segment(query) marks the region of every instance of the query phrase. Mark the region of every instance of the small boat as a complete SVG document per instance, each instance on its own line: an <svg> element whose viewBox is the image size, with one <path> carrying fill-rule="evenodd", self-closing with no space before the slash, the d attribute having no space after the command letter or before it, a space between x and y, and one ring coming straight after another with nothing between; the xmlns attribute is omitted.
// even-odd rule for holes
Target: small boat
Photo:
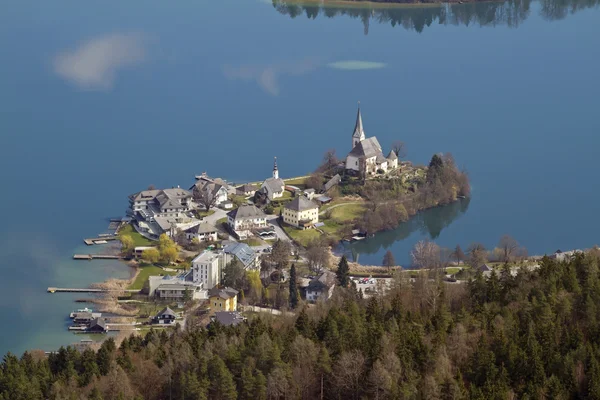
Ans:
<svg viewBox="0 0 600 400"><path fill-rule="evenodd" d="M92 309L85 307L87 308L79 309L70 313L69 317L72 319L74 318L76 313L92 313L93 311Z"/></svg>

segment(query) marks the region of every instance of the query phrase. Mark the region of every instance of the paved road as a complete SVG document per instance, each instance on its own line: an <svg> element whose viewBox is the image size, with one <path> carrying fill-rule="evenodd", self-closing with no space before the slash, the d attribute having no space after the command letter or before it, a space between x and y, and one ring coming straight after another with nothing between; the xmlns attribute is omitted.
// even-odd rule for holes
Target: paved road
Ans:
<svg viewBox="0 0 600 400"><path fill-rule="evenodd" d="M267 223L275 227L275 233L277 237L277 238L283 241L291 241L290 239L280 226L277 221L278 216L273 216L272 218L268 219L267 218Z"/></svg>
<svg viewBox="0 0 600 400"><path fill-rule="evenodd" d="M222 218L226 218L227 216L227 211L226 211L216 207L211 209L215 211L215 213L202 219L202 222L206 222L215 226L217 225L217 221Z"/></svg>

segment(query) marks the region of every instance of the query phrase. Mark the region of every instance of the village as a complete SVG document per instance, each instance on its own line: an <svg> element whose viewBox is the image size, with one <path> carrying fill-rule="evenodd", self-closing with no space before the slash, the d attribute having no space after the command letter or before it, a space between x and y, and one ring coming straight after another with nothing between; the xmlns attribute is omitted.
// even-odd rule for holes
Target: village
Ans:
<svg viewBox="0 0 600 400"><path fill-rule="evenodd" d="M361 240L378 230L360 222L361 216L370 213L369 201L374 202L375 195L360 195L366 183L389 184L406 193L415 192L415 187L424 182L427 169L399 159L403 152L403 144L397 141L385 156L376 137L366 137L359 106L351 137L350 152L341 160L329 151L316 173L282 180L276 156L270 176L260 182L251 182L235 185L224 179L211 177L205 172L195 176L195 181L186 189L179 186L161 189L152 186L130 195L126 218L111 222L118 225L113 233L84 241L91 246L119 240L122 246L119 255L74 255L75 259L124 258L136 269L136 275L126 286L99 284L94 291L115 303L112 314L93 313L86 308L72 312L73 325L69 329L90 333L173 325L177 322L185 323L185 311L205 316L205 323L219 322L224 325L235 325L245 320L242 310L276 313L280 310L297 308L299 301L308 305L331 298L337 279L332 267L340 261L330 250L336 242ZM392 270L379 267L365 268L353 264L353 281L362 296L367 297L377 292L382 293L389 284ZM400 221L408 216L403 206L393 206L390 218ZM124 311L133 318L126 323L113 323L110 318ZM299 298L289 305L292 278ZM78 290L48 288L50 292ZM382 199L387 206L391 201Z"/></svg>

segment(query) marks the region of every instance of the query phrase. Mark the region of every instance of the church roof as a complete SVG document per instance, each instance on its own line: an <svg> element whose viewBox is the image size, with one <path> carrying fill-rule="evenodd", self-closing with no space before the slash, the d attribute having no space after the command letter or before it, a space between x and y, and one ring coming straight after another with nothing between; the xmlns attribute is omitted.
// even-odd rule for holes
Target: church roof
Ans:
<svg viewBox="0 0 600 400"><path fill-rule="evenodd" d="M271 177L271 178L266 179L263 184L263 186L267 186L270 191L273 192L281 192L284 190L285 184L283 180L279 178L275 178Z"/></svg>
<svg viewBox="0 0 600 400"><path fill-rule="evenodd" d="M364 132L361 114L360 110L360 106L357 111L357 115L353 136L354 137L360 138L360 137L364 136Z"/></svg>
<svg viewBox="0 0 600 400"><path fill-rule="evenodd" d="M365 157L367 158L374 157L382 153L381 147L376 137L372 137L361 141L355 146L349 154L356 157Z"/></svg>
<svg viewBox="0 0 600 400"><path fill-rule="evenodd" d="M387 160L383 155L382 153L378 153L376 158L376 162L379 164L386 162L387 162Z"/></svg>
<svg viewBox="0 0 600 400"><path fill-rule="evenodd" d="M398 159L397 154L393 151L395 150L391 150L387 157L388 160L396 160Z"/></svg>
<svg viewBox="0 0 600 400"><path fill-rule="evenodd" d="M291 210L300 212L306 210L317 208L319 206L304 196L298 196L290 202L285 205L285 208Z"/></svg>

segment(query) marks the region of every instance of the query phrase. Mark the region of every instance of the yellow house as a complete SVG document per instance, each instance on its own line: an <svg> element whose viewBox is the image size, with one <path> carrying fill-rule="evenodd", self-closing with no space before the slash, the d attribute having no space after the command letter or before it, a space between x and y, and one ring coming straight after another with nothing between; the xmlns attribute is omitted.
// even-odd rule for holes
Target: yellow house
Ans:
<svg viewBox="0 0 600 400"><path fill-rule="evenodd" d="M208 292L211 310L215 312L220 311L237 311L237 297L238 291L234 289L228 287L224 288L219 288L215 286Z"/></svg>
<svg viewBox="0 0 600 400"><path fill-rule="evenodd" d="M307 227L313 225L319 221L318 217L319 213L318 209L318 205L313 202L304 196L298 196L293 200L286 204L282 213L283 221L288 224L298 227Z"/></svg>

